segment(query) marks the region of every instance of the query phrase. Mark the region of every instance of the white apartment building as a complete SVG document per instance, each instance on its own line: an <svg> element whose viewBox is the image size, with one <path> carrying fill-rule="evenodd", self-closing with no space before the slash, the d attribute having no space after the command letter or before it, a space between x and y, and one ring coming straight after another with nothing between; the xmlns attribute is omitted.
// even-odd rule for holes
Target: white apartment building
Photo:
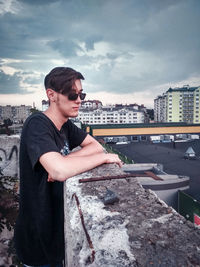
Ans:
<svg viewBox="0 0 200 267"><path fill-rule="evenodd" d="M81 106L82 109L97 109L102 107L103 106L101 101L97 100L85 100L87 101L82 101Z"/></svg>
<svg viewBox="0 0 200 267"><path fill-rule="evenodd" d="M134 104L126 105L119 104L106 106L103 106L101 101L97 100L88 100L86 101L82 101L81 106L78 117L74 120L77 122L80 121L85 124L113 124L117 123L117 124L121 123L125 124L132 123L142 123L149 122L149 118L147 114L146 109L143 105ZM45 100L42 100L42 110L44 111L48 108L49 104L49 102Z"/></svg>
<svg viewBox="0 0 200 267"><path fill-rule="evenodd" d="M44 111L48 109L49 105L49 101L47 100L42 100L42 111Z"/></svg>
<svg viewBox="0 0 200 267"><path fill-rule="evenodd" d="M167 95L165 94L161 95L163 96L159 96L155 99L154 100L154 121L157 122L166 122L167 118L167 114L166 110L167 104Z"/></svg>
<svg viewBox="0 0 200 267"><path fill-rule="evenodd" d="M121 123L125 124L132 123L144 123L145 121L145 115L143 110L135 110L127 107L121 108L120 109L115 107L109 108L103 107L100 109L91 110L85 109L81 109L79 112L78 118L82 123L87 124L117 124Z"/></svg>
<svg viewBox="0 0 200 267"><path fill-rule="evenodd" d="M86 101L82 101L81 104L81 109L89 109L87 110L101 108L102 106L102 102L98 100L88 100ZM45 111L49 106L49 101L47 100L42 100L42 111Z"/></svg>

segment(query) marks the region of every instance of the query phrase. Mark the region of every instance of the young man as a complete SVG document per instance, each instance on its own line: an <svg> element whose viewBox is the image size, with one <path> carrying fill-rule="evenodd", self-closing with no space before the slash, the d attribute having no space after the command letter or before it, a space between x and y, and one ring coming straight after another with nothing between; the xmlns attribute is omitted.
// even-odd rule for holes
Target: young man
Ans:
<svg viewBox="0 0 200 267"><path fill-rule="evenodd" d="M69 119L69 117L77 117L81 102L86 97L81 85L82 74L70 68L62 67L56 67L45 78L45 83L46 93L50 104L48 109L43 113L39 112L34 114L27 119L24 125L21 137L20 152L20 204L19 213L15 229L15 240L17 255L24 265L33 266L62 266L62 262L64 258L64 219L63 196L63 181L73 176L86 171L104 163L118 163L121 167L121 163L117 155L104 153L101 145L93 138L74 125ZM69 153L74 147L81 146L79 151Z"/></svg>

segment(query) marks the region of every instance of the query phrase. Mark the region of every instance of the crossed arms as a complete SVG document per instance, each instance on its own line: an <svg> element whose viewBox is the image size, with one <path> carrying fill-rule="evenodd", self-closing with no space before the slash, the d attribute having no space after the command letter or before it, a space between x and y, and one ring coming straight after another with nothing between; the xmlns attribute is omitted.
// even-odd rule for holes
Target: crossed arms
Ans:
<svg viewBox="0 0 200 267"><path fill-rule="evenodd" d="M119 158L116 154L110 154L112 153L105 154L102 147L94 138L89 135L88 134L81 144L82 149L78 151L73 152L66 156L64 156L57 152L49 152L42 155L39 160L43 167L45 168L49 175L48 181L58 180L56 181L64 181L69 178L76 175L87 171L104 163L117 163L121 167L122 164Z"/></svg>

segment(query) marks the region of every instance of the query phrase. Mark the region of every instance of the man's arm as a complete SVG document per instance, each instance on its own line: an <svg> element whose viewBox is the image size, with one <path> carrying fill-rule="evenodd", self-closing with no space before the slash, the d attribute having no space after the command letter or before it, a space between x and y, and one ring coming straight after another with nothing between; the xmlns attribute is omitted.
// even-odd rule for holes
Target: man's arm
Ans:
<svg viewBox="0 0 200 267"><path fill-rule="evenodd" d="M56 180L59 181L64 181L69 178L76 175L87 171L104 163L116 163L121 167L122 164L117 154L109 154L111 153L106 154L102 152L96 153L91 155L81 156L64 156L57 152L47 152L41 156L39 160L43 167L45 168L49 175L50 179Z"/></svg>
<svg viewBox="0 0 200 267"><path fill-rule="evenodd" d="M88 134L81 144L82 145L80 145L82 149L79 150L71 153L68 155L73 156L82 156L91 155L97 153L103 152L103 148L102 145L91 136Z"/></svg>

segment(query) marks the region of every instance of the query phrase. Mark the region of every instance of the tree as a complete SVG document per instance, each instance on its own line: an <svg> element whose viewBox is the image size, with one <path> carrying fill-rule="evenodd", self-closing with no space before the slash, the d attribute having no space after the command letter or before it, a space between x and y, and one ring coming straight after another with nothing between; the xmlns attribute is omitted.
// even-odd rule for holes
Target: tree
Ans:
<svg viewBox="0 0 200 267"><path fill-rule="evenodd" d="M150 120L154 120L154 109L147 109L147 113L149 116Z"/></svg>

